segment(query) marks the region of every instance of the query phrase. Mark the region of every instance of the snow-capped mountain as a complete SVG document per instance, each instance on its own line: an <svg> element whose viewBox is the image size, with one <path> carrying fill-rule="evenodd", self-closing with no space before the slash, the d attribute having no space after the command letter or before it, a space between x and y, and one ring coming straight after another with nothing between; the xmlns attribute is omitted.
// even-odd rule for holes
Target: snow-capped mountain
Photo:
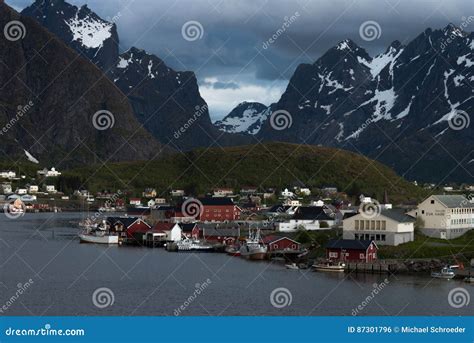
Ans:
<svg viewBox="0 0 474 343"><path fill-rule="evenodd" d="M226 116L222 119L215 122L214 125L218 127L222 131L230 133L244 133L254 135L259 132L262 124L271 112L270 108L258 102L242 102L237 106Z"/></svg>
<svg viewBox="0 0 474 343"><path fill-rule="evenodd" d="M473 33L466 33L451 24L443 29L437 30L428 29L405 46L396 41L383 53L373 58L351 40L344 40L327 52L312 65L304 64L298 66L286 90L273 110L287 110L292 116L292 125L284 130L274 130L267 119L257 136L266 140L283 140L302 143L335 146L356 151L386 163L407 177L439 180L445 177L449 180L473 180L472 166L466 165L473 158L474 136L473 125L467 125L474 106L473 82L474 58ZM455 120L462 121L466 117L463 129L456 127Z"/></svg>
<svg viewBox="0 0 474 343"><path fill-rule="evenodd" d="M180 72L168 67L160 58L141 49L133 47L119 55L118 50L118 37L115 25L101 18L85 5L79 8L61 0L36 0L32 5L23 10L22 14L32 17L74 49L102 69L107 75L127 97L139 122L160 142L183 150L203 146L209 146L216 143L220 145L245 144L251 141L250 137L241 135L233 135L222 133L212 124L206 103L200 96L196 78L193 72L188 71ZM189 129L191 123L193 128Z"/></svg>
<svg viewBox="0 0 474 343"><path fill-rule="evenodd" d="M84 5L79 8L62 0L36 0L33 4L23 10L22 15L33 17L41 24L75 50L90 60L105 72L115 64L118 54L118 37L116 25L101 18Z"/></svg>

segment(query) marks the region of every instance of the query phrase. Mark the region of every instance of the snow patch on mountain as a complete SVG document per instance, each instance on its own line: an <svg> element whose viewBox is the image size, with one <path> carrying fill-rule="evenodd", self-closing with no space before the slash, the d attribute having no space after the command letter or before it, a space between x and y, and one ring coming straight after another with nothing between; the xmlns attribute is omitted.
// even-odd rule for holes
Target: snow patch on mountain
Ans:
<svg viewBox="0 0 474 343"><path fill-rule="evenodd" d="M403 51L403 49L397 50L391 46L388 51L375 57L370 62L359 56L358 57L358 62L368 67L373 78L375 78L386 66L390 64L390 75L394 76L393 75L393 67L394 63Z"/></svg>
<svg viewBox="0 0 474 343"><path fill-rule="evenodd" d="M65 22L71 31L73 35L73 41L78 41L82 43L86 48L97 48L102 47L105 40L111 37L111 31L113 24L105 21L99 20L93 18L89 15L84 18L79 18L79 9L75 16L68 21L66 19Z"/></svg>
<svg viewBox="0 0 474 343"><path fill-rule="evenodd" d="M467 57L471 55L472 54L468 54L458 57L457 62L458 66L459 65L465 64L465 67L469 67L474 66L474 62Z"/></svg>
<svg viewBox="0 0 474 343"><path fill-rule="evenodd" d="M267 117L271 114L271 110L263 105L258 103L253 103L243 102L237 106L234 110L221 120L215 122L214 125L216 125L220 131L231 133L247 133L253 135L257 134L261 130L262 123L266 121Z"/></svg>

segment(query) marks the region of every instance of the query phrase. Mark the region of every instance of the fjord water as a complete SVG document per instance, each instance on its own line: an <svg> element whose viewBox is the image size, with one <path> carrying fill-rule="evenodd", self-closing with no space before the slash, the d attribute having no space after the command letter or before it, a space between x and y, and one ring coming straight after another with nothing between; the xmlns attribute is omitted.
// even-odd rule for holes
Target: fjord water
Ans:
<svg viewBox="0 0 474 343"><path fill-rule="evenodd" d="M357 315L472 315L472 303L461 308L453 308L448 301L448 294L453 288L462 287L468 291L473 299L473 286L457 280L439 280L424 276L319 273L308 270L288 270L281 264L247 261L240 258L214 253L176 253L158 249L80 244L77 238L78 223L85 215L78 213L41 213L29 214L13 220L0 215L0 307L8 305L1 315L216 315L353 315L353 309L362 306ZM93 305L93 293L100 288L110 288L105 307ZM16 300L10 301L20 286L26 284L30 278L34 281ZM374 296L374 284L383 283L386 277L389 283ZM271 302L271 293L279 287L287 290L276 290Z"/></svg>

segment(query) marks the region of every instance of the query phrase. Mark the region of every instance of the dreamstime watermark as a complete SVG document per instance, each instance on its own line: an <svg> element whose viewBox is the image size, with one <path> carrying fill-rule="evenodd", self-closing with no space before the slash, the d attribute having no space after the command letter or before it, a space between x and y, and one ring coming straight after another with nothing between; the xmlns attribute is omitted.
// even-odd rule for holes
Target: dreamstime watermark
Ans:
<svg viewBox="0 0 474 343"><path fill-rule="evenodd" d="M458 131L458 130L462 130L469 127L470 123L470 117L468 113L462 110L453 110L450 114L449 118L448 119L448 124L451 129Z"/></svg>
<svg viewBox="0 0 474 343"><path fill-rule="evenodd" d="M95 290L92 295L92 303L98 308L102 309L113 305L115 301L115 297L114 293L111 289L104 287L102 287Z"/></svg>
<svg viewBox="0 0 474 343"><path fill-rule="evenodd" d="M93 114L92 121L93 125L96 129L101 131L109 129L113 127L115 123L115 118L112 112L111 112L107 110L100 110Z"/></svg>
<svg viewBox="0 0 474 343"><path fill-rule="evenodd" d="M104 205L105 206L100 208L92 215L87 217L83 222L87 225L91 225L97 223L97 222L102 216L106 210L106 208L108 208L115 204L115 202L122 196L122 192L123 191L119 190L115 193L105 201Z"/></svg>
<svg viewBox="0 0 474 343"><path fill-rule="evenodd" d="M179 139L181 136L183 134L193 125L195 121L205 113L208 109L207 105L202 105L204 106L195 106L195 111L192 117L189 118L187 122L180 127L177 131L175 131L173 135L175 139Z"/></svg>
<svg viewBox="0 0 474 343"><path fill-rule="evenodd" d="M459 38L459 33L454 31L456 30L452 30L447 37L447 38L442 37L441 40L440 48L443 50L457 38ZM461 17L461 21L462 20L457 29L462 30L466 29L473 21L474 23L474 16L470 15L472 16L466 17L465 16Z"/></svg>
<svg viewBox="0 0 474 343"><path fill-rule="evenodd" d="M29 100L24 106L19 105L16 112L15 116L11 119L4 125L0 131L0 135L2 136L8 132L23 116L29 112L34 105L33 101Z"/></svg>
<svg viewBox="0 0 474 343"><path fill-rule="evenodd" d="M371 202L362 202L359 207L359 212L363 218L367 219L371 219L375 218L381 214L382 208L380 204L377 200L373 199L372 200Z"/></svg>
<svg viewBox="0 0 474 343"><path fill-rule="evenodd" d="M50 324L45 324L44 327L37 329L17 329L10 327L5 330L5 335L8 336L85 336L85 329L53 329Z"/></svg>
<svg viewBox="0 0 474 343"><path fill-rule="evenodd" d="M202 39L204 33L204 29L201 23L197 21L193 20L187 22L183 24L181 31L182 37L186 40L191 42L197 40Z"/></svg>
<svg viewBox="0 0 474 343"><path fill-rule="evenodd" d="M389 280L385 279L383 282L379 283L380 284L376 283L373 284L373 288L371 292L356 308L352 309L352 313L351 311L352 316L357 316L360 312L364 310L366 306L368 306L373 299L389 284Z"/></svg>
<svg viewBox="0 0 474 343"><path fill-rule="evenodd" d="M181 211L184 217L189 217L196 218L200 217L200 216L203 211L203 204L198 199L194 198L187 198L183 203L181 207Z"/></svg>
<svg viewBox="0 0 474 343"><path fill-rule="evenodd" d="M278 110L273 112L272 113L270 117L270 124L273 129L279 131L284 130L292 126L292 117L290 113L288 111L284 110Z"/></svg>
<svg viewBox="0 0 474 343"><path fill-rule="evenodd" d="M122 13L120 11L118 12L112 17L107 16L106 19L108 22L115 23L122 17Z"/></svg>
<svg viewBox="0 0 474 343"><path fill-rule="evenodd" d="M276 288L271 292L270 297L270 302L273 307L280 309L291 305L293 299L291 291L289 289L282 287L278 287L280 288Z"/></svg>
<svg viewBox="0 0 474 343"><path fill-rule="evenodd" d="M13 20L9 22L4 26L4 35L6 39L13 42L22 39L26 36L26 29L23 23L17 20Z"/></svg>
<svg viewBox="0 0 474 343"><path fill-rule="evenodd" d="M173 312L175 316L178 316L190 306L197 298L199 296L203 293L206 288L208 288L212 282L208 277L208 279L201 283L196 283L194 292L177 308Z"/></svg>
<svg viewBox="0 0 474 343"><path fill-rule="evenodd" d="M267 41L263 42L262 47L262 48L266 50L271 44L275 43L278 38L300 17L300 14L297 10L294 14L289 17L287 16L284 17L284 21L281 27L277 29Z"/></svg>
<svg viewBox="0 0 474 343"><path fill-rule="evenodd" d="M469 291L462 287L458 287L451 290L448 295L448 302L451 307L456 308L461 308L469 305L470 301L470 296Z"/></svg>
<svg viewBox="0 0 474 343"><path fill-rule="evenodd" d="M382 30L380 25L378 22L371 20L362 23L359 28L359 34L362 39L366 41L373 41L380 38L382 33Z"/></svg>
<svg viewBox="0 0 474 343"><path fill-rule="evenodd" d="M25 283L23 285L22 283L18 283L17 285L17 289L14 295L9 298L0 308L0 313L2 314L6 312L20 297L34 282L31 278Z"/></svg>

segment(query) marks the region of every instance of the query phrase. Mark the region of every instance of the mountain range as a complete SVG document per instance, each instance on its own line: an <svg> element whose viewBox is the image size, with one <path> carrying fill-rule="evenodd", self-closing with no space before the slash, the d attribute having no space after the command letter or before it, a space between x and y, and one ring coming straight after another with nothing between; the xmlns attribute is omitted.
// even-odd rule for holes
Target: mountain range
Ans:
<svg viewBox="0 0 474 343"><path fill-rule="evenodd" d="M140 124L148 131L140 135L142 140L150 138L153 152L161 143L180 151L215 145L240 145L260 141L280 141L337 147L360 153L388 165L406 178L440 182L457 181L469 182L474 180L472 173L474 140L473 127L469 122L473 107L473 33L468 33L451 24L440 30L428 29L406 44L395 41L380 55L373 57L351 40L343 40L330 49L312 64L301 64L296 69L279 101L269 106L255 102L242 102L223 119L212 124L207 106L200 94L195 74L190 71L176 71L166 65L159 57L135 47L119 54L117 29L115 24L101 18L86 6L76 7L62 0L36 0L33 4L23 10L21 20L33 25L26 17L31 17L80 55L79 61L85 65L85 59L91 62L89 67L107 87L106 94L120 94L118 104L131 122ZM62 112L48 113L63 123ZM59 58L64 54L71 58L69 49L60 48ZM91 81L76 80L86 89L91 86ZM35 31L40 31L37 24L26 31ZM60 102L60 98L51 95L53 102ZM107 99L109 103L117 100L112 96ZM124 154L120 158L125 159L130 155Z"/></svg>

